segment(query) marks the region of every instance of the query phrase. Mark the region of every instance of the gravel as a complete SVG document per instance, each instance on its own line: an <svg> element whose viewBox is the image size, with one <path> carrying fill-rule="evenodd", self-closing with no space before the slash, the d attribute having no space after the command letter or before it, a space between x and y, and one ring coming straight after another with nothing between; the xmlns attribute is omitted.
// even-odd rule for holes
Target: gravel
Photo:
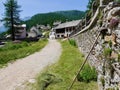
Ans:
<svg viewBox="0 0 120 90"><path fill-rule="evenodd" d="M0 69L0 90L15 90L15 88L19 85L20 85L25 82L36 77L36 75L46 67L51 64L55 63L59 58L59 57L61 54L61 47L60 43L55 40L49 40L48 46L47 44L42 50L31 55L22 59L20 59L15 62L11 64L10 64L5 68Z"/></svg>

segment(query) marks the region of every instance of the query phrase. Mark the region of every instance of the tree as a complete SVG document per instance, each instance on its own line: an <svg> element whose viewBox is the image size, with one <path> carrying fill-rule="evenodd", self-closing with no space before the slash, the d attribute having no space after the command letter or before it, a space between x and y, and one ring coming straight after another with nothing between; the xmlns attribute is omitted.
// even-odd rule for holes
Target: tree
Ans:
<svg viewBox="0 0 120 90"><path fill-rule="evenodd" d="M89 11L92 7L92 5L95 0L89 0L89 2L87 6L87 7Z"/></svg>
<svg viewBox="0 0 120 90"><path fill-rule="evenodd" d="M20 6L18 5L17 0L8 0L4 3L5 9L5 18L4 16L3 21L5 21L4 25L6 26L11 33L12 35L12 39L14 42L15 38L15 34L14 25L18 24L19 22L20 24L20 19L19 15L20 17L19 13L22 11L18 9L22 6Z"/></svg>

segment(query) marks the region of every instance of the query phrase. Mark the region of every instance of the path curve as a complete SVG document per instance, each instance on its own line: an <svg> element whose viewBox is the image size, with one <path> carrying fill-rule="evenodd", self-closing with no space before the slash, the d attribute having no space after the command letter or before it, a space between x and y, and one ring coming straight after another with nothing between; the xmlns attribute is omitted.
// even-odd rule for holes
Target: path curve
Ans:
<svg viewBox="0 0 120 90"><path fill-rule="evenodd" d="M8 65L8 67L1 69L0 70L0 90L14 90L16 86L30 79L35 78L36 75L42 70L43 70L43 68L53 63L58 60L60 55L61 55L61 47L60 43L55 40L49 40L49 41L48 45L44 46L46 47L44 48L40 51L33 54L27 57L16 61L15 63Z"/></svg>

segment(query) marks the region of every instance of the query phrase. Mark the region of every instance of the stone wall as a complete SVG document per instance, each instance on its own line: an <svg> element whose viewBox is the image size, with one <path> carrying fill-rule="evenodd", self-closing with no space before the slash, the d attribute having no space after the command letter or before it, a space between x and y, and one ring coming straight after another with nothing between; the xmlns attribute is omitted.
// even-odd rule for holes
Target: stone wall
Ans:
<svg viewBox="0 0 120 90"><path fill-rule="evenodd" d="M88 29L82 32L81 32L73 37L76 41L78 45L81 52L86 56L90 50L99 32L101 32L101 35L100 35L98 40L96 44L89 57L89 61L90 65L94 66L96 69L98 73L98 81L99 89L102 90L120 90L120 5L117 3L110 2L104 9L101 9L100 14L98 14L102 16L98 16L98 20L95 23L93 28L92 29Z"/></svg>

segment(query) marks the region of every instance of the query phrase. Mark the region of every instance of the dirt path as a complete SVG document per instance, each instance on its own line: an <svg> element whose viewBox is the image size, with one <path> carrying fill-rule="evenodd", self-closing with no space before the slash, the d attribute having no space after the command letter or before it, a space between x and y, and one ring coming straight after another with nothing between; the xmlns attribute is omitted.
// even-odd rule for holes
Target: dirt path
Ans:
<svg viewBox="0 0 120 90"><path fill-rule="evenodd" d="M20 60L17 60L15 63L8 65L9 66L0 70L0 90L15 90L15 86L16 87L21 84L33 78L35 78L35 77L42 69L48 65L53 63L57 60L58 60L59 57L61 53L61 47L60 43L59 43L55 40L49 40L49 41L48 45L39 52L35 53L34 54Z"/></svg>

